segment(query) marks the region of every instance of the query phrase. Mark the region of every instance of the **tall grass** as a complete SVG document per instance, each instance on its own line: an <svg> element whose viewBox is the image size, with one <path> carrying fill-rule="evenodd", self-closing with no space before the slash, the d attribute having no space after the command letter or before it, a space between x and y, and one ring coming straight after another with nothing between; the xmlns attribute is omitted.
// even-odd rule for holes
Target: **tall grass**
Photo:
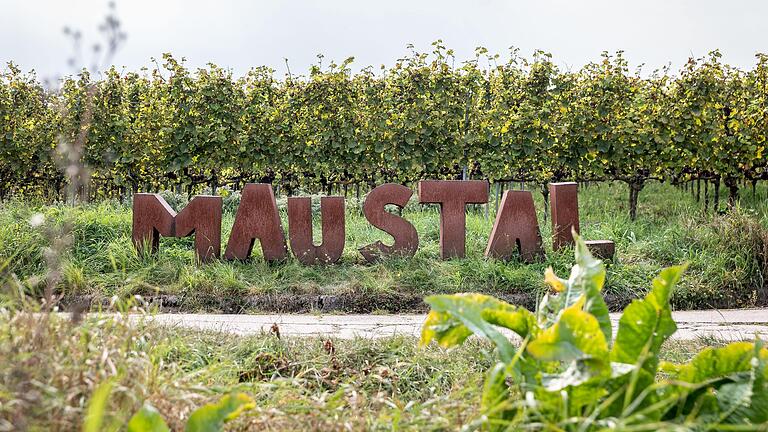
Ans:
<svg viewBox="0 0 768 432"><path fill-rule="evenodd" d="M193 410L232 391L246 392L255 398L259 407L232 427L236 430L248 427L259 429L269 426L269 430L335 430L349 425L355 430L384 427L394 421L413 428L457 425L474 412L473 396L482 381L482 372L489 364L491 347L478 342L458 352L458 359L438 349L418 350L414 338L395 337L381 340L283 339L267 334L241 338L223 334L190 332L158 327L120 314L86 318L81 322L72 322L67 316L4 311L0 316L0 421L0 430L77 430L83 422L90 397L102 383L113 382L105 411L104 430L118 430L146 400L158 408L174 430L179 430Z"/></svg>
<svg viewBox="0 0 768 432"><path fill-rule="evenodd" d="M5 309L0 316L0 431L31 430L71 431L81 429L91 397L106 382L112 383L101 430L118 430L147 401L156 407L174 430L180 430L192 411L233 391L244 392L254 398L258 406L233 423L230 430L454 430L477 418L484 373L496 360L491 344L474 339L449 352L436 347L418 348L415 337L392 337L383 339L281 338L272 333L244 336L160 327L144 319L121 314L86 316L74 321L64 314L33 314ZM716 341L669 341L662 355L672 361L685 361L704 346L720 343ZM141 312L140 302L117 310Z"/></svg>

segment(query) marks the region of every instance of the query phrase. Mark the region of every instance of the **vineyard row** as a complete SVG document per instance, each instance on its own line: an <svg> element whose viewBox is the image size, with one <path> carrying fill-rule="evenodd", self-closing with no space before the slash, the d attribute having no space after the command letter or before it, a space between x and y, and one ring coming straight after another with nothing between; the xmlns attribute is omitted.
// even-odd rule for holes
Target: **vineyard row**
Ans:
<svg viewBox="0 0 768 432"><path fill-rule="evenodd" d="M279 80L268 67L255 68L241 78L215 65L191 71L182 60L166 54L155 68L130 73L112 68L95 78L87 72L63 79L56 90L45 87L36 76L9 64L0 75L0 198L12 195L34 195L60 200L68 186L96 198L167 189L189 192L227 185L236 189L249 182L271 183L289 194L387 182L411 183L420 179L475 178L545 185L550 182L620 180L629 186L630 210L634 218L638 193L649 179L684 183L695 179L727 186L731 200L737 199L740 185L768 178L765 150L768 131L768 55L758 54L755 67L747 71L724 64L718 51L686 63L679 71L660 70L650 74L631 72L622 53L604 54L600 60L573 72L559 69L549 54L538 52L528 59L515 53L504 63L480 49L475 60L456 65L452 52L437 42L430 54L415 52L378 73L369 68L353 73L350 59L338 64L313 66L306 76L287 75Z"/></svg>

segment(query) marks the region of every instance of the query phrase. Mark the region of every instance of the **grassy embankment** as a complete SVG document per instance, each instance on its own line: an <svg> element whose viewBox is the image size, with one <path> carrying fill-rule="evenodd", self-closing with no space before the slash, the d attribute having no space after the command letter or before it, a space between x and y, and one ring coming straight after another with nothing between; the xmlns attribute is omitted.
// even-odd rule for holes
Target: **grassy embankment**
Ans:
<svg viewBox="0 0 768 432"><path fill-rule="evenodd" d="M479 403L485 371L497 360L491 344L474 338L456 349L444 350L433 345L419 349L414 338L398 337L375 340L343 340L319 338L280 338L272 333L245 337L162 328L143 321L131 326L123 319L93 317L74 323L67 316L19 313L0 312L0 430L80 430L93 392L108 380L114 383L105 408L104 430L118 430L146 400L156 407L174 430L181 430L191 411L233 391L244 392L256 400L256 407L228 426L229 430L452 430L479 419ZM705 346L720 345L716 340L672 341L668 341L661 357L674 362L686 361Z"/></svg>
<svg viewBox="0 0 768 432"><path fill-rule="evenodd" d="M487 219L483 207L469 213L467 225L467 259L439 261L437 208L410 204L402 214L415 225L420 236L420 249L413 259L388 261L374 265L366 265L356 248L379 239L386 241L388 236L370 226L361 215L355 199L347 200L347 245L340 265L306 267L291 259L284 263L268 265L261 259L258 244L249 262L216 262L205 265L195 265L191 239L163 239L158 257L137 255L130 242L131 206L115 202L96 203L74 208L63 205L41 206L13 201L0 204L0 260L9 263L5 271L16 275L30 294L40 293L40 277L45 271L44 249L52 242L45 228L71 221L74 235L72 247L62 257L62 279L55 290L67 299L90 297L103 300L118 296L140 295L163 299L165 308L236 312L256 310L311 311L339 310L356 312L425 310L421 299L426 294L477 291L496 295L516 303L532 306L544 287L540 274L550 265L560 274L567 274L573 256L570 250L552 253L549 222L543 219L544 208L540 194L534 193L547 255L545 262L531 265L483 259L483 253L494 218L493 207ZM626 187L621 184L601 184L580 190L581 229L586 239L611 239L617 242L617 259L609 265L606 298L614 310L641 294L636 287L647 287L651 278L663 267L689 261L691 266L673 300L674 308L744 307L767 303L765 275L768 246L768 189L761 185L755 197L745 189L738 209L719 215L705 214L689 193L664 184L651 184L641 192L638 220L632 223L627 216ZM238 201L234 195L225 198L223 241L227 241ZM30 227L29 220L38 212L45 216L43 227ZM178 210L185 204L183 199L172 195L168 201ZM285 220L285 197L278 200ZM314 234L320 233L318 218Z"/></svg>

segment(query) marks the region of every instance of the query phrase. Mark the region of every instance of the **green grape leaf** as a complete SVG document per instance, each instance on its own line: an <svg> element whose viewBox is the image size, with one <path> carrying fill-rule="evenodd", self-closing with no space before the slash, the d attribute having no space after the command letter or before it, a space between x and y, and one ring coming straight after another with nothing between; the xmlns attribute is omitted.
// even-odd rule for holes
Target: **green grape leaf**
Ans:
<svg viewBox="0 0 768 432"><path fill-rule="evenodd" d="M636 364L654 374L658 365L658 354L662 344L676 331L677 327L672 318L669 301L673 289L687 266L675 266L663 270L653 281L651 290L643 300L634 300L624 311L620 319L616 339L611 354L612 361L630 364Z"/></svg>

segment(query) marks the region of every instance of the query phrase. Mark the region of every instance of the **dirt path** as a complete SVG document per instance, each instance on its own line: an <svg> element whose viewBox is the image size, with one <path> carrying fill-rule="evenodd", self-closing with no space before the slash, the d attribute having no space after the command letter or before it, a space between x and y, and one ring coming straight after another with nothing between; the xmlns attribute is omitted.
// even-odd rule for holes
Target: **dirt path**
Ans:
<svg viewBox="0 0 768 432"><path fill-rule="evenodd" d="M331 336L343 338L364 337L383 337L395 335L418 336L425 316L420 314L396 315L309 315L275 314L266 315L222 314L158 314L149 318L164 325L177 326L195 329L224 331L239 334L252 334L262 332L269 332L273 324L277 324L281 335L298 336ZM673 313L673 317L678 325L678 330L672 338L685 339L696 339L702 337L713 337L729 341L755 338L755 334L768 335L768 309L682 311ZM616 331L619 314L611 314L614 330Z"/></svg>

